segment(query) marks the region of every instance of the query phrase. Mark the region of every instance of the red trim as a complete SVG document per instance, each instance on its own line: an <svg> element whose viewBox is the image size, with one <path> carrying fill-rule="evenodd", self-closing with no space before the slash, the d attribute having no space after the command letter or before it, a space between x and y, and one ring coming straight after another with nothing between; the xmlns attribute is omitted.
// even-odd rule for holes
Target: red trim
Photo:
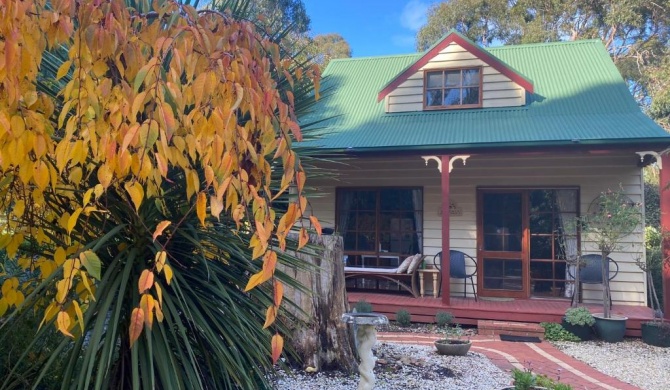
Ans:
<svg viewBox="0 0 670 390"><path fill-rule="evenodd" d="M485 51L480 47L469 42L458 34L454 32L450 34L446 37L406 70L399 75L378 94L378 102L382 101L389 93L395 89L412 75L418 71L451 43L456 43L490 66L509 78L530 93L534 93L534 87L532 83L520 74L510 69L499 60Z"/></svg>
<svg viewBox="0 0 670 390"><path fill-rule="evenodd" d="M670 155L664 153L661 158L663 169L660 170L659 190L660 194L660 210L661 214L660 219L661 230L664 237L670 230L670 188L668 187L670 184ZM666 319L670 319L670 262L665 261L662 266L663 295L664 303L664 315ZM670 238L663 238L662 252L664 260L670 256Z"/></svg>
<svg viewBox="0 0 670 390"><path fill-rule="evenodd" d="M450 300L450 258L449 254L450 246L450 214L449 210L450 200L450 185L449 181L450 177L449 166L450 156L442 156L441 157L442 168L441 177L441 189L442 229L442 236L441 279L442 303L449 306Z"/></svg>

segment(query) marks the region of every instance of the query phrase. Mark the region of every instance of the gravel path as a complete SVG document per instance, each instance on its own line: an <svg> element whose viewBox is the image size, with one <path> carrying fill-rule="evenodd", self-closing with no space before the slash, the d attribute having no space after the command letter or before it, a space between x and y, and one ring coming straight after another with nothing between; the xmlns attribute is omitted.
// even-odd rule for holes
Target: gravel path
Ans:
<svg viewBox="0 0 670 390"><path fill-rule="evenodd" d="M569 342L554 342L557 348L567 354L588 364L601 372L646 390L663 390L670 389L670 348L663 348L646 345L639 340L627 340L623 342L613 344L595 341L577 343Z"/></svg>
<svg viewBox="0 0 670 390"><path fill-rule="evenodd" d="M377 378L375 389L385 390L432 389L467 390L496 389L512 383L510 376L495 366L483 355L471 352L465 357L440 356L431 347L378 343L374 350L375 355L378 359L375 371ZM297 371L294 376L283 375L274 382L277 390L319 390L323 389L334 390L357 389L359 375L346 376L338 373L324 373L310 374Z"/></svg>

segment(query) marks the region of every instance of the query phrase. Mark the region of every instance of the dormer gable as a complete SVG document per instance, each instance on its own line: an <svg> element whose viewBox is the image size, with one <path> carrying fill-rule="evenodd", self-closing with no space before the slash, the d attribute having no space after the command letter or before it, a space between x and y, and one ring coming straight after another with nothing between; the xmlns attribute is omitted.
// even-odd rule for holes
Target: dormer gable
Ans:
<svg viewBox="0 0 670 390"><path fill-rule="evenodd" d="M403 112L433 110L462 109L524 106L526 102L526 92L534 93L533 82L485 50L453 29L411 65L401 72L378 93L378 101L385 100L385 112Z"/></svg>

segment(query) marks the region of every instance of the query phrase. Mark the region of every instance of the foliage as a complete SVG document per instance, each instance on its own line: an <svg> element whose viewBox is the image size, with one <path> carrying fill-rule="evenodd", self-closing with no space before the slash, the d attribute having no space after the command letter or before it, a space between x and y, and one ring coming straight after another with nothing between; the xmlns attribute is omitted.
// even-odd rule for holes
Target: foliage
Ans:
<svg viewBox="0 0 670 390"><path fill-rule="evenodd" d="M464 333L464 332L460 324L457 324L453 326L449 326L445 327L442 333L445 335L445 338L454 338L460 340Z"/></svg>
<svg viewBox="0 0 670 390"><path fill-rule="evenodd" d="M606 268L608 255L619 249L623 239L634 231L642 222L642 213L639 204L633 203L623 192L623 188L616 191L610 190L603 192L593 201L587 214L579 218L580 227L585 239L594 243L600 251L602 262L601 273L605 276L609 275ZM609 277L603 277L603 309L605 318L610 318L610 298Z"/></svg>
<svg viewBox="0 0 670 390"><path fill-rule="evenodd" d="M568 341L577 342L581 341L577 336L566 330L559 323L552 323L544 322L540 324L545 330L545 339L549 341Z"/></svg>
<svg viewBox="0 0 670 390"><path fill-rule="evenodd" d="M396 312L396 322L397 322L399 326L405 327L409 327L411 324L411 315L408 310L402 309Z"/></svg>
<svg viewBox="0 0 670 390"><path fill-rule="evenodd" d="M659 171L657 167L651 166L644 167L644 193L645 215L645 225L660 228L660 203L659 180Z"/></svg>
<svg viewBox="0 0 670 390"><path fill-rule="evenodd" d="M332 59L345 58L349 58L353 55L349 43L339 34L331 33L327 34L316 35L306 49L313 62L319 66L321 70L324 70Z"/></svg>
<svg viewBox="0 0 670 390"><path fill-rule="evenodd" d="M515 368L512 370L513 382L516 390L531 390L535 388L544 388L552 390L572 390L572 386L558 382L544 375L535 375L530 368L526 370L522 370Z"/></svg>
<svg viewBox="0 0 670 390"><path fill-rule="evenodd" d="M361 313L371 313L373 310L372 304L371 304L363 299L361 300L360 300L355 304L355 308L356 312Z"/></svg>
<svg viewBox="0 0 670 390"><path fill-rule="evenodd" d="M588 309L584 307L574 307L566 310L565 314L565 318L566 322L572 325L581 326L593 326L595 323L595 319Z"/></svg>
<svg viewBox="0 0 670 390"><path fill-rule="evenodd" d="M305 246L308 226L320 231L317 219L306 222L305 173L291 141L302 137L295 113L312 80L318 89L318 70L296 68L269 36L258 32L252 24L212 10L199 10L170 1L147 3L77 0L50 2L9 0L0 5L0 207L3 215L0 245L30 277L24 281L14 276L3 281L0 314L8 314L0 329L0 344L9 342L12 329L30 319L31 307L43 320L26 352L17 357L1 388L20 377L20 368L30 361L39 374L35 386L62 362L66 367L59 373L61 388L267 388L267 372L281 354L287 325L296 321L283 308L283 285L300 286L275 268L278 261L292 267L307 267L283 251ZM45 356L29 354L56 329L66 336ZM287 242L288 232L299 231L299 243ZM288 199L288 186L294 186L298 194ZM230 10L244 6L235 1L226 4Z"/></svg>
<svg viewBox="0 0 670 390"><path fill-rule="evenodd" d="M436 314L436 322L438 326L439 327L443 327L447 326L451 324L454 318L452 313L448 312L438 311Z"/></svg>
<svg viewBox="0 0 670 390"><path fill-rule="evenodd" d="M424 51L451 29L455 29L484 46L494 43L513 44L585 39L601 39L622 75L630 83L633 94L640 104L649 109L649 113L662 124L667 124L670 111L670 71L668 65L670 58L670 11L670 3L666 0L658 1L636 0L554 0L548 1L526 0L511 1L503 0L451 0L438 2L429 9L426 25L421 28L417 35L417 48Z"/></svg>

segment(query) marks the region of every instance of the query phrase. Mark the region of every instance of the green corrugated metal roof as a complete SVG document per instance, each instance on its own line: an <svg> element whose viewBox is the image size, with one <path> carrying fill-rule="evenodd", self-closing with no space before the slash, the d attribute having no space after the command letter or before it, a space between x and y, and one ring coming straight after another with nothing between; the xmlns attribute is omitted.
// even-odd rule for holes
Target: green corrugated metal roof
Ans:
<svg viewBox="0 0 670 390"><path fill-rule="evenodd" d="M580 41L487 48L488 52L533 81L535 93L528 96L526 106L517 107L397 113L384 113L384 102L377 102L377 93L401 72L421 57L423 53L391 56L332 60L324 73L323 87L325 98L317 103L312 113L302 118L304 123L328 118L322 125L324 129L318 140L309 142L313 146L329 149L364 151L389 150L456 149L534 145L556 145L573 143L592 144L642 143L659 142L665 146L670 144L670 135L641 112L600 40Z"/></svg>

